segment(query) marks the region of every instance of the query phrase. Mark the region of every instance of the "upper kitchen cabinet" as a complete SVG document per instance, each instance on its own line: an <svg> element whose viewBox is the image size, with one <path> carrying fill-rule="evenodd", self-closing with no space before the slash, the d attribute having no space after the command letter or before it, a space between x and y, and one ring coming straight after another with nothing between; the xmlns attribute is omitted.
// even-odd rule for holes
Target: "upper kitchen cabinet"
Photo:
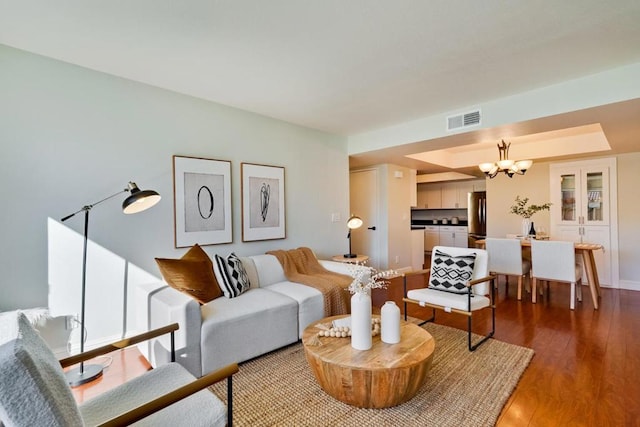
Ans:
<svg viewBox="0 0 640 427"><path fill-rule="evenodd" d="M429 183L431 184L417 184L418 189L417 192L417 208L422 209L439 209L443 208L442 203L442 198L441 185L439 184Z"/></svg>
<svg viewBox="0 0 640 427"><path fill-rule="evenodd" d="M461 182L456 182L444 183L441 190L442 208L449 209L466 209L468 204L468 199L467 194L474 191L474 185L472 181L463 181Z"/></svg>
<svg viewBox="0 0 640 427"><path fill-rule="evenodd" d="M486 183L485 179L465 181L433 183L420 183L418 177L417 192L417 204L414 206L419 209L466 209L468 204L468 199L467 194L476 191L486 191Z"/></svg>

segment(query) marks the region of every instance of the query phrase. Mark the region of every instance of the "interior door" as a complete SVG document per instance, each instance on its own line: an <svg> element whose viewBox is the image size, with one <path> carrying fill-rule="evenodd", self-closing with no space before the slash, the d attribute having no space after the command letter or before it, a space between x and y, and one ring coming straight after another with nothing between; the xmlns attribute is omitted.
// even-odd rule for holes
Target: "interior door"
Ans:
<svg viewBox="0 0 640 427"><path fill-rule="evenodd" d="M379 196L378 185L378 177L377 170L373 169L364 170L354 171L350 173L350 202L351 214L359 216L363 221L363 225L359 228L351 231L352 249L354 253L361 254L369 256L368 265L379 269L381 258L379 237L380 235L379 225L378 200Z"/></svg>

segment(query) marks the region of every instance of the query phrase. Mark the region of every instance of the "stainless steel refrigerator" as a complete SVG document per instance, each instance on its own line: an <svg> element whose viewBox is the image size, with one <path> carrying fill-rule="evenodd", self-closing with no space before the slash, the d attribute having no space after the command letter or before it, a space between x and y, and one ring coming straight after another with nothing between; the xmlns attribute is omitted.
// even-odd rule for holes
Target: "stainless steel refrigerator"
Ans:
<svg viewBox="0 0 640 427"><path fill-rule="evenodd" d="M486 239L486 192L482 191L480 192L474 192L468 193L468 247L472 248L476 247L476 240Z"/></svg>

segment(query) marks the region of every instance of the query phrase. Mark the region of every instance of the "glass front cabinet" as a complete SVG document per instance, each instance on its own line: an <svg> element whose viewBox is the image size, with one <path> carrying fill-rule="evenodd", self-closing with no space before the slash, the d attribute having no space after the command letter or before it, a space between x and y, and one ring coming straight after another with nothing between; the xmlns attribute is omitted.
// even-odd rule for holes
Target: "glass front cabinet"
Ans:
<svg viewBox="0 0 640 427"><path fill-rule="evenodd" d="M604 251L594 251L600 283L606 286L611 286L612 282L612 246L613 242L617 248L617 241L612 234L612 217L612 203L616 203L616 191L614 183L616 170L615 159L599 159L577 162L550 164L550 198L551 204L550 215L551 237L555 239L578 242L602 244Z"/></svg>

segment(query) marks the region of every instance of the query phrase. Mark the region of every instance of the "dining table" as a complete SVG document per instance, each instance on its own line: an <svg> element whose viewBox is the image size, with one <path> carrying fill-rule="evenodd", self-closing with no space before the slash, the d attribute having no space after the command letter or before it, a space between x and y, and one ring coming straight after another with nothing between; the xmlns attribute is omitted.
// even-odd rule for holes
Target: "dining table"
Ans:
<svg viewBox="0 0 640 427"><path fill-rule="evenodd" d="M601 294L601 290L598 276L596 263L594 253L597 250L603 250L604 248L601 244L576 242L574 245L576 255L582 258L593 304L595 309L599 309L598 299ZM520 239L522 249L531 247L531 239ZM476 240L476 247L481 248L485 248L485 240Z"/></svg>

